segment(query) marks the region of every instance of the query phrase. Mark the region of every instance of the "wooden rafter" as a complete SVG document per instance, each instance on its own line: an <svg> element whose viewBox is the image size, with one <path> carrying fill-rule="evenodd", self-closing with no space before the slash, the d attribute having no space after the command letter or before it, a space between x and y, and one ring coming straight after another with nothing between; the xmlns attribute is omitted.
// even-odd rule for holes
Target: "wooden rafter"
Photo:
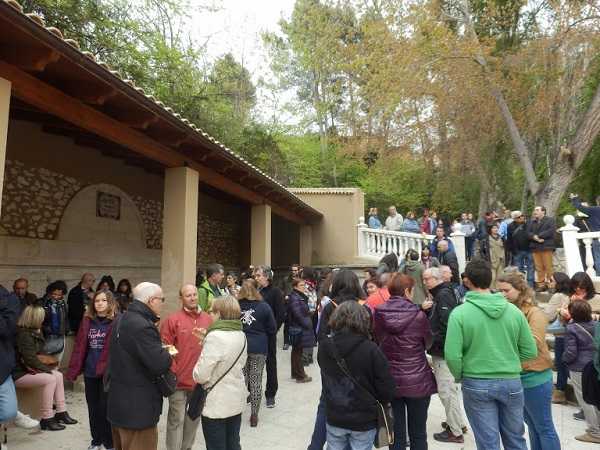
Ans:
<svg viewBox="0 0 600 450"><path fill-rule="evenodd" d="M31 72L41 72L45 70L48 64L56 62L60 59L60 54L56 51L47 47L33 47L15 44L7 45L0 45L0 59L16 66L23 70Z"/></svg>

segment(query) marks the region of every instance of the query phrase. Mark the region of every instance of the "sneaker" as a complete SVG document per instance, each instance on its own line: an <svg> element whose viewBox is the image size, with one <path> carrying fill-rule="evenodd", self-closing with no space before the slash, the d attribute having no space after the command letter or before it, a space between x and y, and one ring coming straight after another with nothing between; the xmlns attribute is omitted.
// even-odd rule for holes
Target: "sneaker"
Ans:
<svg viewBox="0 0 600 450"><path fill-rule="evenodd" d="M573 418L576 420L580 421L584 421L585 419L585 417L582 409L578 412L573 414Z"/></svg>
<svg viewBox="0 0 600 450"><path fill-rule="evenodd" d="M440 442L455 443L464 443L464 438L462 435L456 436L451 432L447 430L445 430L439 433L435 433L433 436L435 440Z"/></svg>
<svg viewBox="0 0 600 450"><path fill-rule="evenodd" d="M40 422L34 419L33 419L29 416L20 412L17 412L17 415L14 421L15 425L20 428L29 429L35 428L39 426Z"/></svg>
<svg viewBox="0 0 600 450"><path fill-rule="evenodd" d="M593 436L588 433L584 433L586 434L580 435L575 437L576 440L583 442L594 443L599 443L600 445L600 438L596 437Z"/></svg>
<svg viewBox="0 0 600 450"><path fill-rule="evenodd" d="M300 378L296 379L296 382L299 383L307 383L312 381L312 378L308 376L303 377L305 378Z"/></svg>
<svg viewBox="0 0 600 450"><path fill-rule="evenodd" d="M567 401L565 392L562 390L555 389L553 392L552 397L552 403L557 404L566 404Z"/></svg>
<svg viewBox="0 0 600 450"><path fill-rule="evenodd" d="M273 397L267 397L266 400L266 407L269 408L274 408L275 406L275 398Z"/></svg>

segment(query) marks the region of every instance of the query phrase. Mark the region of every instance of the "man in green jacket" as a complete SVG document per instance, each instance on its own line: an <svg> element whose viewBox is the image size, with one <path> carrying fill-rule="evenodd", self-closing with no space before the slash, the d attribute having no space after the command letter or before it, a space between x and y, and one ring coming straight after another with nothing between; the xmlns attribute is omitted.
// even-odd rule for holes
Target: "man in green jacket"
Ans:
<svg viewBox="0 0 600 450"><path fill-rule="evenodd" d="M464 407L473 431L478 449L493 450L500 449L500 437L505 448L527 450L523 413L524 400L520 377L521 362L537 357L536 345L525 316L517 307L506 301L502 294L491 293L489 289L492 279L491 267L487 261L478 259L470 262L465 269L466 284L469 289L464 304L455 308L450 316L445 343L445 359L456 380L462 382Z"/></svg>
<svg viewBox="0 0 600 450"><path fill-rule="evenodd" d="M209 311L214 298L226 295L226 291L220 288L220 286L224 277L224 267L220 264L212 264L207 267L206 272L207 278L198 288L198 303L203 312L207 312Z"/></svg>

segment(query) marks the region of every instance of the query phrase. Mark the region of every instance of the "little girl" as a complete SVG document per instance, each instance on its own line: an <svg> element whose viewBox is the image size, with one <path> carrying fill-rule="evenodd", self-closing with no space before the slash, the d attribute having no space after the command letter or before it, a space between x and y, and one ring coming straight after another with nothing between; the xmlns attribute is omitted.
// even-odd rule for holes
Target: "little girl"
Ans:
<svg viewBox="0 0 600 450"><path fill-rule="evenodd" d="M73 381L82 373L84 374L85 394L88 406L90 427L92 440L88 450L100 450L102 444L105 449L113 449L113 443L110 423L107 419L107 395L104 391L103 378L108 360L110 337L117 309L116 302L111 291L97 291L93 297L93 301L89 303L77 335L67 374L67 379Z"/></svg>

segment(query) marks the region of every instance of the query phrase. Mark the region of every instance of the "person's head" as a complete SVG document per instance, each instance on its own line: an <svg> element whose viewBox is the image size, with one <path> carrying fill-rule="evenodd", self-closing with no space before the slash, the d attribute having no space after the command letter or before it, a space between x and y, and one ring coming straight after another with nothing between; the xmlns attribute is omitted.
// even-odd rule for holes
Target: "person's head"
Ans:
<svg viewBox="0 0 600 450"><path fill-rule="evenodd" d="M588 301L580 300L576 300L569 303L568 310L574 323L588 322L592 320L592 311L591 306Z"/></svg>
<svg viewBox="0 0 600 450"><path fill-rule="evenodd" d="M546 208L543 206L536 206L533 211L533 216L537 219L542 219L546 214Z"/></svg>
<svg viewBox="0 0 600 450"><path fill-rule="evenodd" d="M429 217L430 213L429 209L428 208L424 208L423 211L423 217L425 218Z"/></svg>
<svg viewBox="0 0 600 450"><path fill-rule="evenodd" d="M135 286L133 290L133 298L147 305L153 312L156 316L160 316L160 311L165 300L162 289L160 286L154 283L146 282L142 282Z"/></svg>
<svg viewBox="0 0 600 450"><path fill-rule="evenodd" d="M564 294L569 295L571 292L571 281L570 277L566 274L562 272L554 272L551 278L551 286L555 291L555 292Z"/></svg>
<svg viewBox="0 0 600 450"><path fill-rule="evenodd" d="M209 311L213 320L239 320L241 313L240 307L238 302L236 298L232 296L228 295L215 298Z"/></svg>
<svg viewBox="0 0 600 450"><path fill-rule="evenodd" d="M365 337L369 337L370 331L370 317L365 307L354 301L346 301L339 305L334 311L329 322L331 330L335 332L341 332L345 331L361 335Z"/></svg>
<svg viewBox="0 0 600 450"><path fill-rule="evenodd" d="M369 216L377 216L378 213L378 209L374 207L370 208L369 212Z"/></svg>
<svg viewBox="0 0 600 450"><path fill-rule="evenodd" d="M469 282L470 288L475 289L486 290L490 287L492 280L492 274L491 267L489 262L480 258L473 258L467 265L465 269L465 277Z"/></svg>
<svg viewBox="0 0 600 450"><path fill-rule="evenodd" d="M424 246L422 249L421 254L422 259L424 258L428 258L430 255L430 250L428 246Z"/></svg>
<svg viewBox="0 0 600 450"><path fill-rule="evenodd" d="M300 277L301 271L300 265L296 264L295 264L291 266L291 274L292 278L295 278Z"/></svg>
<svg viewBox="0 0 600 450"><path fill-rule="evenodd" d="M381 274L380 274L378 278L379 284L381 288L387 288L388 284L390 281L395 272L385 272Z"/></svg>
<svg viewBox="0 0 600 450"><path fill-rule="evenodd" d="M448 250L448 241L444 239L444 240L439 241L437 244L437 248L438 252L442 254L447 252Z"/></svg>
<svg viewBox="0 0 600 450"><path fill-rule="evenodd" d="M132 291L132 287L130 281L127 279L122 279L118 282L117 289L117 293L129 295L131 295Z"/></svg>
<svg viewBox="0 0 600 450"><path fill-rule="evenodd" d="M95 277L90 273L84 273L82 276L81 281L81 285L82 289L91 289L95 281Z"/></svg>
<svg viewBox="0 0 600 450"><path fill-rule="evenodd" d="M262 300L262 296L258 291L256 281L250 278L243 281L240 290L238 294L238 298L253 301L257 301Z"/></svg>
<svg viewBox="0 0 600 450"><path fill-rule="evenodd" d="M473 220L473 214L471 213L467 213L467 219L471 221Z"/></svg>
<svg viewBox="0 0 600 450"><path fill-rule="evenodd" d="M206 272L208 281L211 285L216 286L220 285L224 277L224 267L220 264L211 264L207 266Z"/></svg>
<svg viewBox="0 0 600 450"><path fill-rule="evenodd" d="M438 215L437 216L437 212L433 211L430 212L430 217L433 219L437 219Z"/></svg>
<svg viewBox="0 0 600 450"><path fill-rule="evenodd" d="M521 211L517 210L513 210L515 211L510 212L510 217L513 221L515 220L522 215Z"/></svg>
<svg viewBox="0 0 600 450"><path fill-rule="evenodd" d="M395 273L388 284L388 289L391 297L407 297L411 296L412 290L415 282L412 277L401 273Z"/></svg>
<svg viewBox="0 0 600 450"><path fill-rule="evenodd" d="M576 272L571 279L570 288L571 293L580 297L587 300L593 298L596 293L593 283L590 277L587 273L583 272Z"/></svg>
<svg viewBox="0 0 600 450"><path fill-rule="evenodd" d="M522 212L518 211L516 212L520 214L515 214L514 221L519 224L525 223L526 219L525 215Z"/></svg>
<svg viewBox="0 0 600 450"><path fill-rule="evenodd" d="M300 278L294 278L292 281L292 288L297 291L304 293L306 292L306 284L305 279L298 277Z"/></svg>
<svg viewBox="0 0 600 450"><path fill-rule="evenodd" d="M54 301L59 301L63 299L66 292L66 288L64 282L60 281L55 281L49 284L46 289L46 296Z"/></svg>
<svg viewBox="0 0 600 450"><path fill-rule="evenodd" d="M435 234L438 239L443 239L445 236L445 232L443 227L442 226L438 226L435 231Z"/></svg>
<svg viewBox="0 0 600 450"><path fill-rule="evenodd" d="M99 317L105 317L112 320L115 316L117 309L117 304L111 291L106 290L104 291L97 291L94 295L92 300L88 304L85 315L92 319Z"/></svg>
<svg viewBox="0 0 600 450"><path fill-rule="evenodd" d="M317 277L317 273L315 269L311 267L305 267L302 272L302 276L301 277L305 280L316 282Z"/></svg>
<svg viewBox="0 0 600 450"><path fill-rule="evenodd" d="M341 269L335 273L332 283L331 296L332 299L348 298L352 298L356 301L364 296L358 277L352 270L346 269Z"/></svg>
<svg viewBox="0 0 600 450"><path fill-rule="evenodd" d="M13 289L16 295L21 299L22 299L26 296L28 288L28 280L24 278L18 278L13 284Z"/></svg>
<svg viewBox="0 0 600 450"><path fill-rule="evenodd" d="M274 274L270 266L262 265L255 268L254 277L260 288L265 287L271 284L273 280Z"/></svg>
<svg viewBox="0 0 600 450"><path fill-rule="evenodd" d="M440 268L434 267L425 270L422 276L425 287L429 290L433 289L444 282Z"/></svg>
<svg viewBox="0 0 600 450"><path fill-rule="evenodd" d="M190 311L198 311L198 291L195 285L191 284L185 284L180 288L179 296L183 309Z"/></svg>
<svg viewBox="0 0 600 450"><path fill-rule="evenodd" d="M407 219L415 219L415 213L412 211L408 211L406 215Z"/></svg>
<svg viewBox="0 0 600 450"><path fill-rule="evenodd" d="M395 206L390 206L388 209L388 211L389 215L393 217L394 216L397 214L397 211Z"/></svg>
<svg viewBox="0 0 600 450"><path fill-rule="evenodd" d="M484 217L486 221L488 221L492 220L494 216L494 212L492 211L487 211L484 213Z"/></svg>
<svg viewBox="0 0 600 450"><path fill-rule="evenodd" d="M365 280L368 280L372 278L376 277L376 269L370 268L365 270L364 271L364 276Z"/></svg>
<svg viewBox="0 0 600 450"><path fill-rule="evenodd" d="M492 236L496 237L498 234L499 228L497 224L493 224L490 228L489 226L489 234Z"/></svg>
<svg viewBox="0 0 600 450"><path fill-rule="evenodd" d="M366 282L365 288L366 290L366 294L369 296L377 292L381 285L379 281L376 277L374 277Z"/></svg>
<svg viewBox="0 0 600 450"><path fill-rule="evenodd" d="M45 318L45 311L43 307L35 305L30 305L25 307L17 322L17 326L19 327L37 330L39 330L41 327Z"/></svg>
<svg viewBox="0 0 600 450"><path fill-rule="evenodd" d="M405 258L409 261L418 261L419 259L419 255L416 249L409 249L406 254Z"/></svg>
<svg viewBox="0 0 600 450"><path fill-rule="evenodd" d="M497 285L498 289L509 302L513 303L519 307L524 304L533 304L534 293L528 284L525 277L520 272L516 271L514 272L506 272L500 275L497 280Z"/></svg>
<svg viewBox="0 0 600 450"><path fill-rule="evenodd" d="M113 279L112 276L108 275L103 275L98 285L96 290L98 291L103 290L109 290L112 292L116 291L115 290L115 284Z"/></svg>
<svg viewBox="0 0 600 450"><path fill-rule="evenodd" d="M237 274L233 272L228 272L226 276L226 285L229 287L234 287L236 284L238 280Z"/></svg>
<svg viewBox="0 0 600 450"><path fill-rule="evenodd" d="M443 281L446 282L451 282L452 278L452 272L450 267L446 265L440 265L439 267Z"/></svg>
<svg viewBox="0 0 600 450"><path fill-rule="evenodd" d="M461 213L461 221L466 221L467 219L467 213Z"/></svg>

